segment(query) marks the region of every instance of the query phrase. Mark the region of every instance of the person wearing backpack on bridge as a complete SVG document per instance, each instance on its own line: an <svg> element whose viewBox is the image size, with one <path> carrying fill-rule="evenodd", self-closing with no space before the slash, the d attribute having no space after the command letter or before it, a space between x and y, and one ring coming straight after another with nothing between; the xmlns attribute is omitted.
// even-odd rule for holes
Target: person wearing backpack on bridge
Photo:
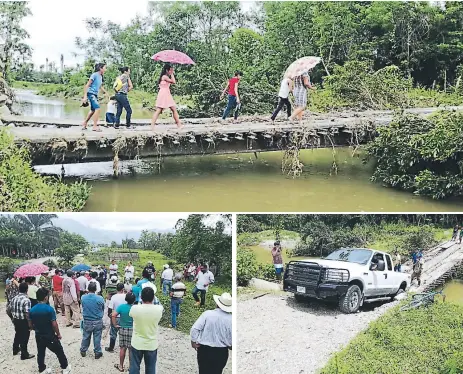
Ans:
<svg viewBox="0 0 463 374"><path fill-rule="evenodd" d="M133 90L133 86L132 82L130 78L130 68L126 66L119 68L121 75L117 77L113 87L116 93L115 98L117 102L117 109L114 128L118 129L120 124L120 118L122 114L122 110L125 109L126 111L126 125L127 129L132 128L131 123L132 109L130 105L128 98L128 92Z"/></svg>
<svg viewBox="0 0 463 374"><path fill-rule="evenodd" d="M421 276L424 264L424 259L422 255L416 262L413 266L413 271L411 279L411 284L415 278L416 279L417 279L418 284L418 288L421 284Z"/></svg>

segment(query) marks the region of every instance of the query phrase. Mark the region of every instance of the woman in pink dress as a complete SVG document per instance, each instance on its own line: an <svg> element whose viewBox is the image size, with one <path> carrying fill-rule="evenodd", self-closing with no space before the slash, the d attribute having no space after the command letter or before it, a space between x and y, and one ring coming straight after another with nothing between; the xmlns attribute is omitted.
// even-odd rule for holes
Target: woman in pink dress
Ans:
<svg viewBox="0 0 463 374"><path fill-rule="evenodd" d="M173 116L178 128L182 127L176 107L176 105L170 91L170 84L176 84L173 67L167 63L163 67L159 81L159 92L156 101L156 110L153 116L151 123L152 129L154 130L157 119L164 109L170 108L172 112Z"/></svg>

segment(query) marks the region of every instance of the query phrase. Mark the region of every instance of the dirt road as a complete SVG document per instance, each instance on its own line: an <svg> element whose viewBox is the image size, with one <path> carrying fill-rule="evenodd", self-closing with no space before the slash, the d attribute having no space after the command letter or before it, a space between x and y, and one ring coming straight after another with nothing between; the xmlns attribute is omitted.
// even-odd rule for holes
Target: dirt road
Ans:
<svg viewBox="0 0 463 374"><path fill-rule="evenodd" d="M172 329L160 328L160 347L158 351L157 372L162 373L170 372L175 373L197 373L196 352L191 348L189 336ZM119 373L113 366L118 362L119 350L117 341L116 352L111 354L106 352L100 360L94 360L93 346L92 342L86 358L82 358L79 351L81 339L80 329L66 328L64 318L59 315L58 320L62 337L62 343L67 357L72 367L72 374L80 374ZM12 344L14 333L14 328L5 312L5 302L0 307L0 324L2 328L0 334L0 373L5 374L22 373L26 374L37 373L38 371L36 358L22 362L19 356L12 356ZM47 351L46 358L47 366L53 368L53 373L62 373L55 355ZM31 354L37 354L34 332L32 332L28 347ZM231 374L232 370L231 355L224 373ZM102 346L107 346L109 342L109 334L102 342ZM141 373L144 373L144 367L142 363Z"/></svg>
<svg viewBox="0 0 463 374"><path fill-rule="evenodd" d="M275 373L302 374L315 373L324 366L332 354L338 351L360 332L366 328L370 322L376 319L388 309L394 306L397 302L382 304L366 304L360 313L346 315L338 311L336 305L329 305L315 301L305 304L296 303L292 296L270 294L254 299L248 296L238 302L238 319L237 326L238 348L238 373L245 374L265 373L270 374Z"/></svg>

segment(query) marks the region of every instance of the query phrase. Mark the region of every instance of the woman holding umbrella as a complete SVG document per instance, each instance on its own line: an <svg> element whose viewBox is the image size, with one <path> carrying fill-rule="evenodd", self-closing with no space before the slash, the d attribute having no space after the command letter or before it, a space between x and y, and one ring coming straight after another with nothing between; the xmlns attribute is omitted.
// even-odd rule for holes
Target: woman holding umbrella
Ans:
<svg viewBox="0 0 463 374"><path fill-rule="evenodd" d="M297 60L290 65L285 74L285 77L292 79L294 83L293 94L295 101L295 105L296 109L290 118L290 122L297 117L299 121L301 121L305 110L307 106L307 89L315 89L315 87L311 84L308 72L318 64L322 60L318 57L309 56L303 57Z"/></svg>
<svg viewBox="0 0 463 374"><path fill-rule="evenodd" d="M159 116L163 111L165 109L169 108L172 112L173 116L178 128L182 127L179 117L175 102L170 91L170 84L176 84L176 81L174 73L174 69L170 63L166 63L163 68L158 82L159 86L159 92L156 101L156 110L154 114L152 119L151 124L153 131L155 128L156 122Z"/></svg>
<svg viewBox="0 0 463 374"><path fill-rule="evenodd" d="M315 89L315 87L311 84L309 76L307 72L306 72L301 75L294 78L294 82L293 97L294 95L295 105L296 109L290 118L290 121L294 120L297 117L299 121L302 121L303 115L305 110L307 106L307 89Z"/></svg>

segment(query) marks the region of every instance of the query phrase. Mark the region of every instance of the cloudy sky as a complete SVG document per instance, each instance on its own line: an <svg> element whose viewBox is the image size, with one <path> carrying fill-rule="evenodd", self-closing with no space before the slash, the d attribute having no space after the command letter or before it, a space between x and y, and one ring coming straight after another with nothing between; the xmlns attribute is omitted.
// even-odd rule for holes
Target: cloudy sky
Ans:
<svg viewBox="0 0 463 374"><path fill-rule="evenodd" d="M116 231L140 231L144 229L151 229L172 230L179 219L187 218L189 214L175 213L117 213L58 213L58 217L71 219L90 227L100 229Z"/></svg>
<svg viewBox="0 0 463 374"><path fill-rule="evenodd" d="M33 55L32 59L36 66L44 65L46 58L59 64L60 55L64 53L65 65L71 66L82 59L76 58L71 54L78 51L75 47L75 37L80 36L84 37L88 35L84 22L85 18L95 17L100 18L105 22L110 20L115 23L126 25L138 14L143 15L147 13L148 1L142 0L123 1L119 0L107 0L97 1L83 0L79 1L47 0L30 0L29 5L33 15L24 20L23 27L30 33L30 38L27 42L33 49ZM252 1L240 1L244 9L251 7Z"/></svg>

